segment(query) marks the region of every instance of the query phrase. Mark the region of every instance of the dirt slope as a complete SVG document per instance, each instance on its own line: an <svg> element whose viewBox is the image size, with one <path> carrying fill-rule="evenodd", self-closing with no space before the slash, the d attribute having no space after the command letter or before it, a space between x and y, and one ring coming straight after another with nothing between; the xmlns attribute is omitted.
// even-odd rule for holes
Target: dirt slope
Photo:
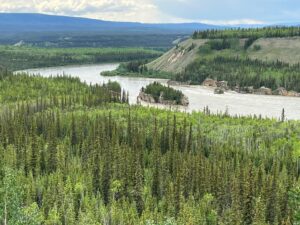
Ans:
<svg viewBox="0 0 300 225"><path fill-rule="evenodd" d="M176 46L159 58L152 62L147 65L149 69L157 70L162 71L176 73L183 71L186 66L191 63L196 59L198 50L200 46L204 44L207 40L197 40L189 39L181 43Z"/></svg>
<svg viewBox="0 0 300 225"><path fill-rule="evenodd" d="M245 40L241 38L241 50L228 54L235 54L231 56L247 56L253 59L257 59L269 61L277 61L277 60L289 63L291 64L300 63L300 37L295 37L291 38L263 38L259 39L253 43L251 47L244 53L243 47ZM174 73L179 73L185 69L187 65L193 62L197 57L202 57L198 53L199 47L207 42L207 40L200 39L196 40L192 39L189 39L181 43L176 46L159 58L152 62L147 65L149 69L157 70L162 71ZM255 45L260 46L260 50L255 50L254 47Z"/></svg>

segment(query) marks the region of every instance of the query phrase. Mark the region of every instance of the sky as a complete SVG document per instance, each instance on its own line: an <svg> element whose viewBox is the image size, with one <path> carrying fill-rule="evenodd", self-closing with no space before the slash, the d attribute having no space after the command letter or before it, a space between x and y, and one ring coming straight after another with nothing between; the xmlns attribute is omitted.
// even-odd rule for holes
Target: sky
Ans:
<svg viewBox="0 0 300 225"><path fill-rule="evenodd" d="M201 22L210 24L225 25L248 24L268 24L296 22L300 22L300 0L25 0L0 0L0 12L44 13L48 14L84 17L115 21L125 21L153 23L180 22Z"/></svg>

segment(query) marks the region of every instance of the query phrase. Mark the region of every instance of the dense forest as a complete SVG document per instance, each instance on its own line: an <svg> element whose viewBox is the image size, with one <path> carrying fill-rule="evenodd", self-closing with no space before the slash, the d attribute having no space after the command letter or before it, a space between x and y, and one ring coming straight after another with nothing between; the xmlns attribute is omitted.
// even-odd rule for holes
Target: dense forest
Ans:
<svg viewBox="0 0 300 225"><path fill-rule="evenodd" d="M285 225L298 224L300 220L300 185L299 181L300 169L299 161L300 153L300 123L295 121L285 122L284 113L279 121L252 117L230 117L225 114L211 115L208 108L202 113L189 114L127 105L127 96L116 83L92 86L82 83L78 79L69 77L45 78L23 74L13 75L2 68L0 76L0 224L15 225L84 225L127 224L184 225L188 224L213 225L221 224L236 225Z"/></svg>
<svg viewBox="0 0 300 225"><path fill-rule="evenodd" d="M121 63L120 64L116 70L112 71L106 71L102 72L103 77L104 76L119 76L136 77L157 78L161 78L170 79L174 77L174 74L168 72L152 70L148 68L146 64L150 62L152 60L147 59L145 60L137 60Z"/></svg>
<svg viewBox="0 0 300 225"><path fill-rule="evenodd" d="M300 27L289 27L281 26L283 27L277 26L273 26L275 27L252 28L239 28L212 30L198 31L194 32L193 37L195 39L214 39L235 38L248 38L255 39L262 38L285 37L289 37L300 36Z"/></svg>
<svg viewBox="0 0 300 225"><path fill-rule="evenodd" d="M36 32L15 34L11 34L3 32L0 37L0 45L13 45L21 41L22 39L25 43L34 47L43 47L66 48L135 48L140 47L166 50L167 49L173 46L173 41L190 35L193 32L190 32L184 35L180 34L134 34L126 33L109 34L105 33L85 32L67 32L44 33Z"/></svg>
<svg viewBox="0 0 300 225"><path fill-rule="evenodd" d="M189 36L196 30L215 28L221 28L221 27L197 23L176 24L172 23L166 24L152 24L140 23L118 22L99 20L84 18L60 16L31 13L0 13L0 44L9 45L13 45L22 41L29 45L37 47L75 48L80 47L105 48L109 47L116 48L124 48L128 47L132 48L141 47L145 48L166 49L172 47L174 41Z"/></svg>
<svg viewBox="0 0 300 225"><path fill-rule="evenodd" d="M263 86L270 88L274 90L280 87L284 87L285 89L300 92L300 68L299 64L293 66L282 62L263 62L259 60L253 60L248 58L236 57L230 57L219 56L211 58L201 58L190 64L183 73L177 75L175 79L179 81L189 81L193 84L200 84L208 77L219 80L226 80L231 88L238 86L243 87L252 86L255 88L259 88Z"/></svg>
<svg viewBox="0 0 300 225"><path fill-rule="evenodd" d="M122 62L140 59L152 59L159 56L164 52L150 49L138 48L65 48L43 48L20 46L10 46L0 45L0 65L4 66L12 70L17 70L33 68L53 66L59 66L77 64L86 64L112 62Z"/></svg>
<svg viewBox="0 0 300 225"><path fill-rule="evenodd" d="M241 87L253 87L257 89L263 86L275 90L282 87L290 91L300 92L300 68L299 63L294 64L290 64L286 62L277 61L273 61L251 58L251 53L259 52L264 46L255 44L256 37L264 37L271 37L271 33L275 36L296 34L299 29L295 27L289 28L272 28L250 29L229 30L211 31L207 33L209 39L206 43L199 47L197 59L192 62L180 74L174 74L172 79L183 82L189 82L192 84L201 84L207 78L228 81L230 88L234 89L236 86ZM238 38L249 37L243 40ZM269 54L277 54L273 52Z"/></svg>

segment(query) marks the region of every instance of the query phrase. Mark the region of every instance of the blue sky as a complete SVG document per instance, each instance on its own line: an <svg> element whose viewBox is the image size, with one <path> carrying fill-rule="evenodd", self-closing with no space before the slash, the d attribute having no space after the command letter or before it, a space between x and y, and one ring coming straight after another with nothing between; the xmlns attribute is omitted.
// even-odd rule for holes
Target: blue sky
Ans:
<svg viewBox="0 0 300 225"><path fill-rule="evenodd" d="M202 22L214 24L224 24L228 25L243 24L259 24L266 23L271 24L273 23L300 22L300 0L25 0L1 0L0 9L1 12L34 12L60 15L77 16L118 21L158 22Z"/></svg>

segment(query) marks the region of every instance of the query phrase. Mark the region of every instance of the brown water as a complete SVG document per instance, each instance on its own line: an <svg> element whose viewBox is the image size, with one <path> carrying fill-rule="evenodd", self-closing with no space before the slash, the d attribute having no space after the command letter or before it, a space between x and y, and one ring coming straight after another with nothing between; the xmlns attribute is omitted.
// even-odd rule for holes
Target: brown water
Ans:
<svg viewBox="0 0 300 225"><path fill-rule="evenodd" d="M190 104L188 107L180 107L179 109L187 112L196 111L202 111L204 107L208 106L212 113L224 112L226 109L230 115L261 115L262 117L279 118L284 107L287 119L300 119L300 98L275 96L239 94L234 92L227 92L223 95L215 95L213 89L200 86L177 86L173 87L180 90L189 98ZM113 64L90 65L80 66L72 66L32 69L24 71L33 74L39 74L46 77L65 74L78 77L83 81L94 84L97 83L105 83L110 80L119 82L121 84L122 88L129 92L130 98L130 104L135 104L138 95L141 88L155 81L158 81L166 85L167 80L161 79L138 78L126 77L106 77L99 75L103 71L109 71L117 68L118 64Z"/></svg>

